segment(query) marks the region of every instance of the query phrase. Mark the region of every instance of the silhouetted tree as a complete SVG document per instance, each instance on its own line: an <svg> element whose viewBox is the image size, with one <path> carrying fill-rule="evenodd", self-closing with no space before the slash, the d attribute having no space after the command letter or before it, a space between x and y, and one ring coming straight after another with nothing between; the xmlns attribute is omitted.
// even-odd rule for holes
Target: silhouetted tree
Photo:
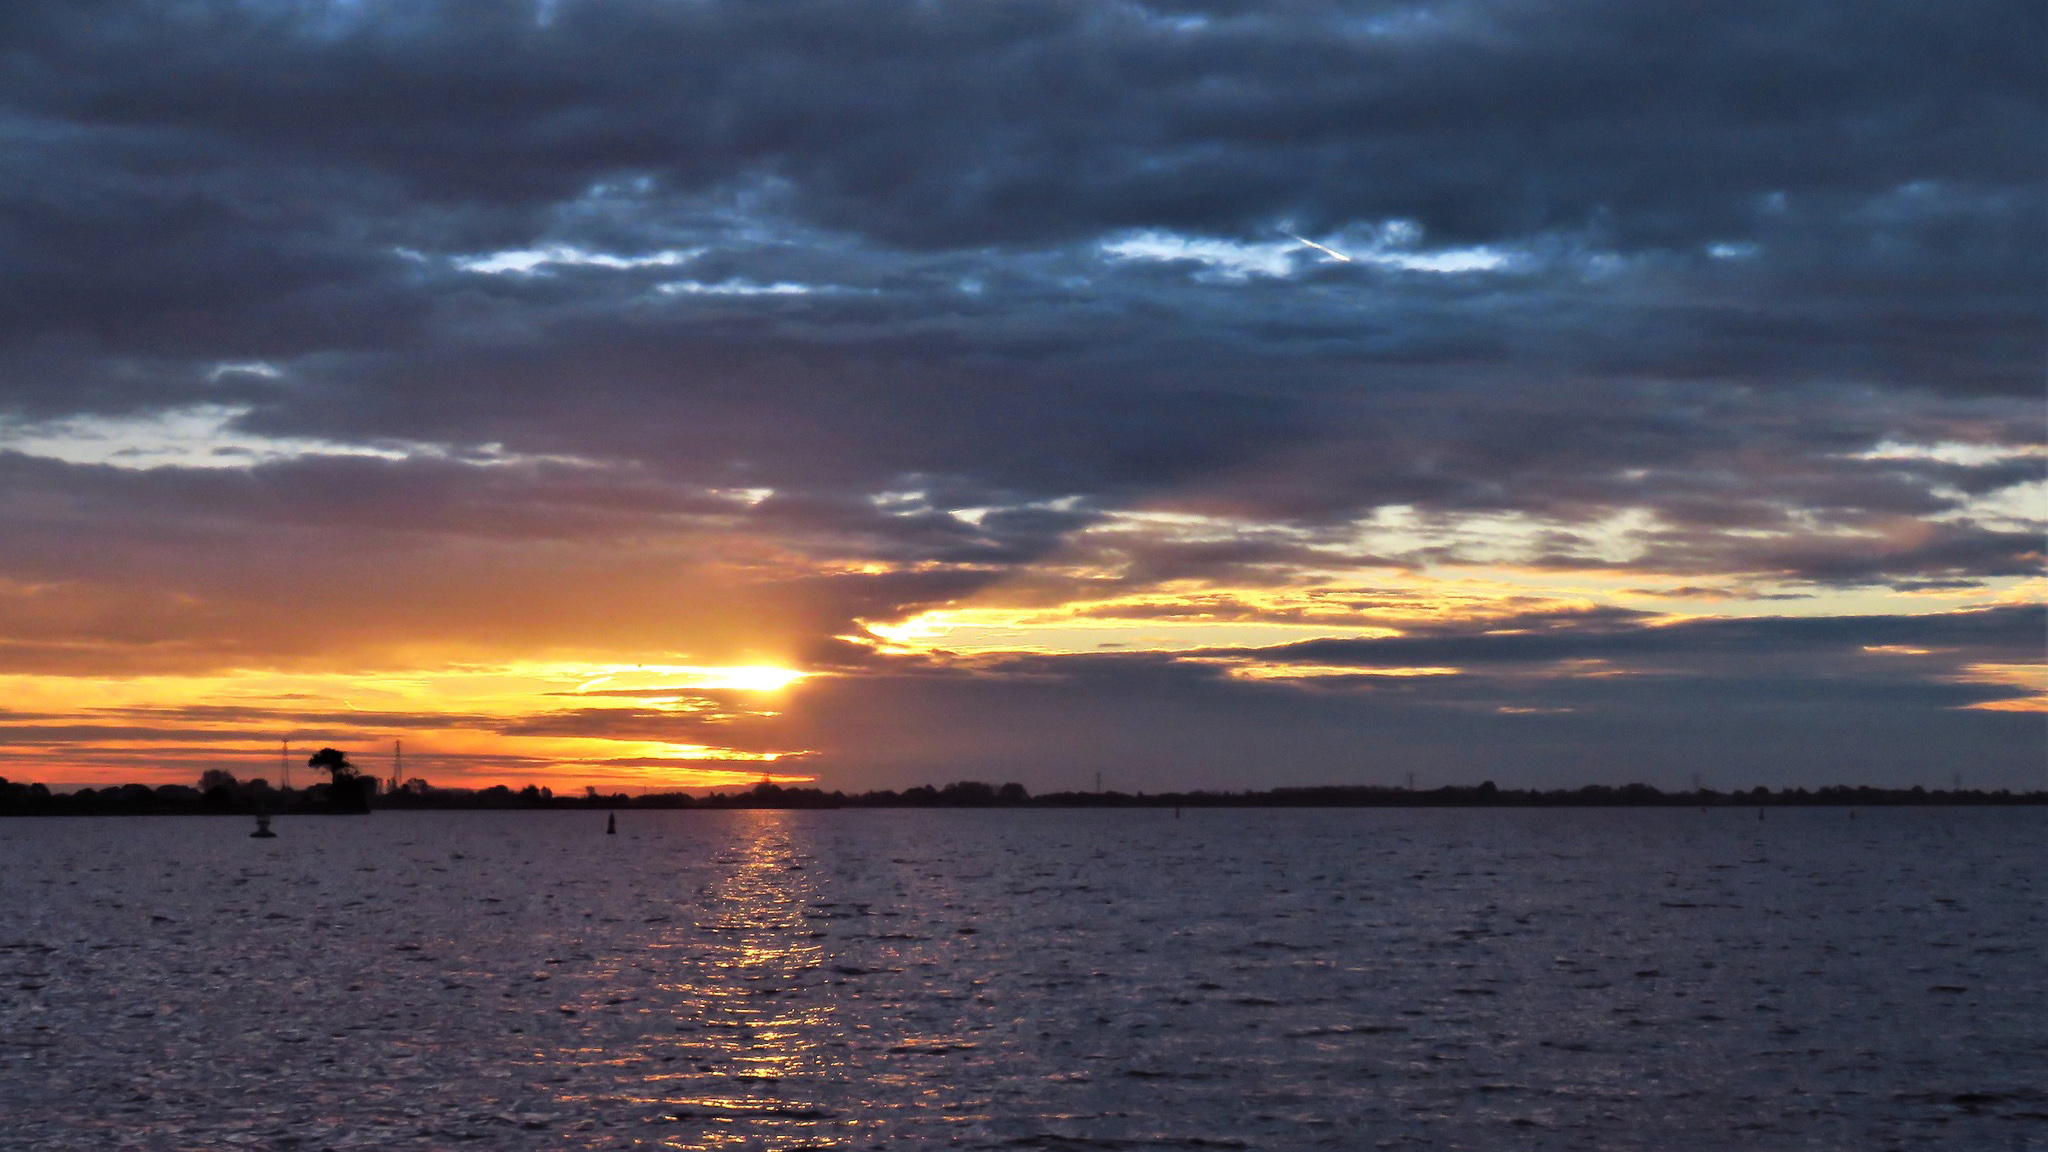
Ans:
<svg viewBox="0 0 2048 1152"><path fill-rule="evenodd" d="M376 784L374 778L362 776L357 769L340 750L329 747L321 749L310 757L307 763L310 768L329 773L331 780L328 798L332 811L345 813L367 813L368 799Z"/></svg>
<svg viewBox="0 0 2048 1152"><path fill-rule="evenodd" d="M160 810L171 810L192 805L200 799L200 793L188 785L166 784L157 786L154 790L156 805Z"/></svg>
<svg viewBox="0 0 2048 1152"><path fill-rule="evenodd" d="M223 788L232 793L238 789L240 783L233 774L223 769L216 768L206 770L199 779L197 787L201 793L208 793L217 788Z"/></svg>
<svg viewBox="0 0 2048 1152"><path fill-rule="evenodd" d="M941 803L958 806L986 806L994 803L997 796L996 790L986 783L977 781L960 781L948 785L939 792L937 799Z"/></svg>
<svg viewBox="0 0 2048 1152"><path fill-rule="evenodd" d="M358 775L358 770L347 758L345 753L335 748L325 747L310 756L307 763L311 768L329 773L334 783L338 785L345 779L351 779Z"/></svg>

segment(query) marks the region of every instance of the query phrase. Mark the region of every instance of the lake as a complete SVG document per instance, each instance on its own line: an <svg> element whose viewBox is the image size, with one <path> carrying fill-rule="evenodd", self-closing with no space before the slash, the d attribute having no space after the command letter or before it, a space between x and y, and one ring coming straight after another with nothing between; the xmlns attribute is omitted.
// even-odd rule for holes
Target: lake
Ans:
<svg viewBox="0 0 2048 1152"><path fill-rule="evenodd" d="M2042 809L1735 810L1163 810L627 811L607 837L604 811L396 813L279 819L277 840L250 840L246 818L61 818L0 820L0 1146L38 1149L645 1148L1296 1149L2048 1149L2048 933Z"/></svg>

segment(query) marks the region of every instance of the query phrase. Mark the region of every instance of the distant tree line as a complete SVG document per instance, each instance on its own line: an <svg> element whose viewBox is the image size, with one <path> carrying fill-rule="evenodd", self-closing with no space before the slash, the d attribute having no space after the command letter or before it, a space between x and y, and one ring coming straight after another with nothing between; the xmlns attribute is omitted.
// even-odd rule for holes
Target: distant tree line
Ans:
<svg viewBox="0 0 2048 1152"><path fill-rule="evenodd" d="M1076 792L1045 794L1034 799L1034 805L1057 807L1656 807L2048 805L2048 791L1970 790L1885 789L1868 786L1835 786L1773 790L1763 786L1726 792L1707 789L1665 792L1647 784L1588 785L1575 789L1537 790L1503 789L1488 781L1475 786L1445 786L1433 789L1410 789L1382 786L1338 786L1284 787L1264 791L1137 794Z"/></svg>
<svg viewBox="0 0 2048 1152"><path fill-rule="evenodd" d="M0 815L147 815L364 812L373 809L665 809L1026 808L1651 807L2044 805L2048 791L1887 789L1862 786L1780 789L1662 791L1646 784L1596 785L1549 791L1502 789L1491 783L1420 790L1375 786L1287 787L1261 791L1126 792L1058 792L1032 797L1022 785L962 781L943 786L853 793L762 783L737 792L605 794L590 786L579 796L557 796L547 787L438 788L421 779L408 780L396 791L378 791L378 781L355 772L337 751L334 758L312 766L328 769L330 780L304 789L278 789L261 778L241 782L224 770L208 770L195 786L129 784L55 794L41 783L14 783L0 777Z"/></svg>
<svg viewBox="0 0 2048 1152"><path fill-rule="evenodd" d="M274 787L263 777L243 782L222 768L203 771L196 786L124 784L98 789L84 788L68 793L53 793L42 783L19 784L0 777L0 815L252 814L368 813L378 790L378 781L361 773L338 749L322 748L307 759L308 768L328 774L329 781L301 789Z"/></svg>

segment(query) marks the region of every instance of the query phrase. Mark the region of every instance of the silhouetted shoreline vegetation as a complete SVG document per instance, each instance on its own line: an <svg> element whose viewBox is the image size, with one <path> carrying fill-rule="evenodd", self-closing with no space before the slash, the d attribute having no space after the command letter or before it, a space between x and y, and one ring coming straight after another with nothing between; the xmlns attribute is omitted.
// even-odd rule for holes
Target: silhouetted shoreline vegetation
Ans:
<svg viewBox="0 0 2048 1152"><path fill-rule="evenodd" d="M394 791L373 792L370 778L343 773L334 781L300 789L275 788L262 778L243 782L216 769L201 777L200 786L128 784L56 794L43 785L0 781L0 816L125 815L340 814L379 810L1011 808L1016 809L1123 808L1765 807L2034 806L2048 804L2045 791L1892 789L1840 785L1817 788L1663 791L1645 784L1589 785L1576 789L1540 790L1502 789L1491 783L1417 790L1379 786L1284 787L1269 790L1144 793L1065 791L1032 796L1020 785L964 781L946 785L852 793L763 783L737 791L606 794L589 787L580 795L557 795L545 787L440 788L415 778ZM336 797L337 781L354 794Z"/></svg>

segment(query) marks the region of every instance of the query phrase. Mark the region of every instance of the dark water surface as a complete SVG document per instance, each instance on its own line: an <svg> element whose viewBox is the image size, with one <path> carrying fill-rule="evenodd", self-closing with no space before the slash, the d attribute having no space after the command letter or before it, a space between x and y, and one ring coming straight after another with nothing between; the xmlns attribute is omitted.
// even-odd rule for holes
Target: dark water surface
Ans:
<svg viewBox="0 0 2048 1152"><path fill-rule="evenodd" d="M1586 810L1096 811L626 812L609 838L602 813L402 813L279 820L277 840L249 840L247 821L205 818L17 819L0 823L0 1146L8 1149L835 1148L2048 1149L2048 911L2043 901L2045 812L2005 809L1823 810Z"/></svg>

